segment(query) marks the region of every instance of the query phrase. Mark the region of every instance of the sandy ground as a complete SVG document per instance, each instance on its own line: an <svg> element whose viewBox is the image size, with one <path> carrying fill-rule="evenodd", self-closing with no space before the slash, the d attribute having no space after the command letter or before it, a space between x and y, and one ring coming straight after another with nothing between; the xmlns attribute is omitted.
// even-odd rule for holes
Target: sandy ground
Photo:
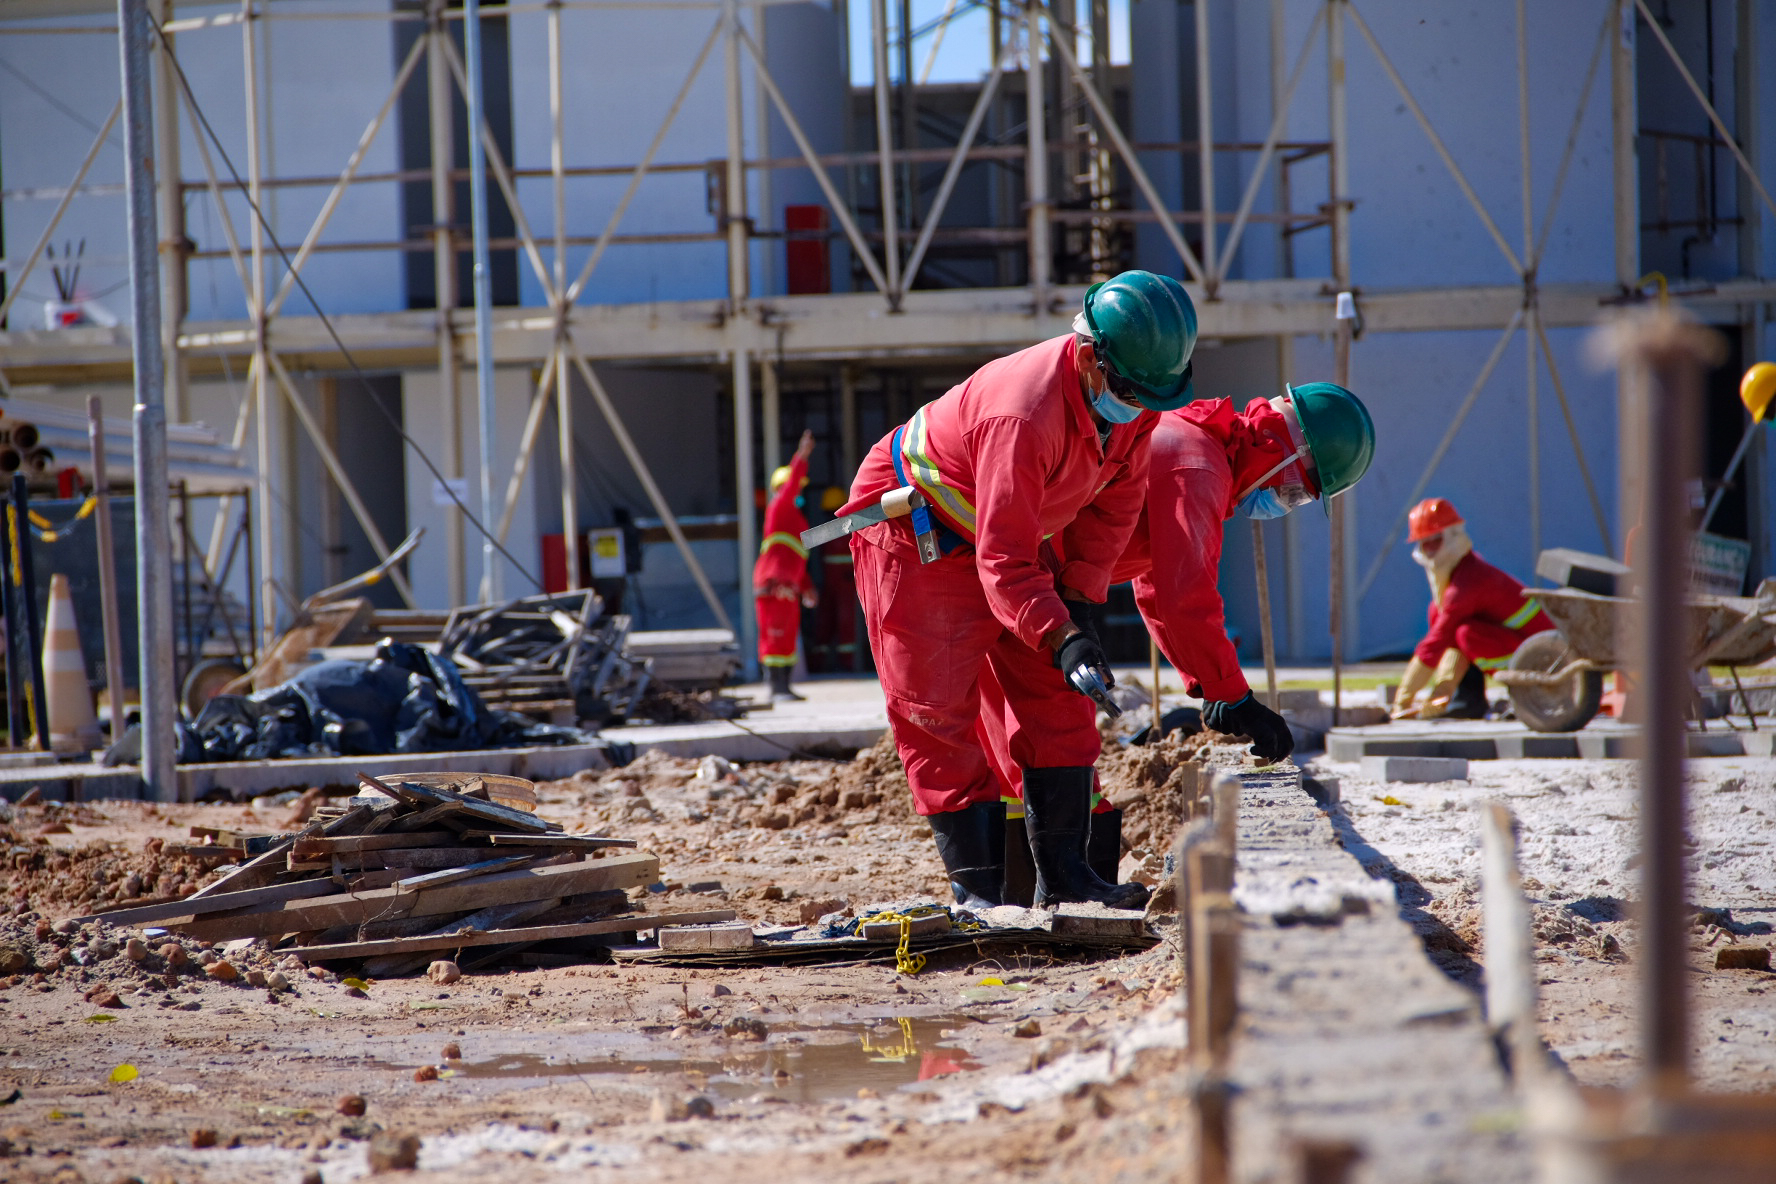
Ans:
<svg viewBox="0 0 1776 1184"><path fill-rule="evenodd" d="M1025 957L1006 964L952 954L911 978L883 966L726 970L590 966L476 972L444 989L417 978L369 983L367 992L248 951L220 951L246 969L287 974L294 989L283 993L212 980L194 961L178 970L155 952L135 963L103 928L57 934L50 923L93 906L202 880L201 866L154 851L197 825L275 830L289 807L102 805L7 812L0 940L60 969L0 979L0 1180L339 1181L361 1177L397 1134L423 1135L417 1179L468 1181L512 1176L703 1182L713 1169L735 1184L833 1176L864 1182L922 1179L1173 1180L1189 1147L1181 1091L1175 935L1143 954L1093 961ZM1446 973L1478 986L1476 802L1503 796L1523 820L1525 870L1539 903L1545 1035L1582 1081L1622 1081L1634 1072L1632 887L1633 781L1626 763L1476 763L1473 783L1410 787L1362 782L1352 766L1313 765L1314 774L1339 781L1344 804L1335 819L1349 850L1398 886L1403 908ZM925 826L911 814L896 764L878 750L849 763L798 761L742 767L659 757L539 787L539 811L574 828L609 828L661 854L664 881L651 902L731 904L748 920L775 921L939 890L941 873ZM1776 1084L1776 975L1712 970L1712 949L1729 940L1770 943L1757 927L1776 921L1770 814L1776 811L1776 761L1706 761L1696 771L1696 903L1717 908L1697 930L1698 1070L1717 1088L1767 1090ZM1174 763L1197 749L1177 742L1161 753L1115 752L1101 766L1110 791L1127 806L1133 845L1156 851L1178 800ZM764 1041L723 1030L741 1016L764 1023ZM339 1112L345 1095L364 1098L362 1117Z"/></svg>
<svg viewBox="0 0 1776 1184"><path fill-rule="evenodd" d="M1630 761L1488 761L1470 763L1470 781L1429 784L1382 783L1362 778L1359 766L1319 760L1307 766L1309 775L1338 782L1344 843L1374 874L1394 879L1406 915L1420 932L1436 961L1457 980L1479 986L1481 947L1479 895L1479 804L1492 799L1507 803L1518 821L1521 870L1534 911L1543 1038L1581 1083L1622 1085L1638 1071L1634 904L1639 843L1636 768ZM1776 947L1776 759L1713 759L1693 762L1689 773L1690 849L1687 867L1696 919L1692 929L1694 1067L1699 1083L1714 1090L1776 1091L1776 973L1714 969L1716 950L1735 942Z"/></svg>

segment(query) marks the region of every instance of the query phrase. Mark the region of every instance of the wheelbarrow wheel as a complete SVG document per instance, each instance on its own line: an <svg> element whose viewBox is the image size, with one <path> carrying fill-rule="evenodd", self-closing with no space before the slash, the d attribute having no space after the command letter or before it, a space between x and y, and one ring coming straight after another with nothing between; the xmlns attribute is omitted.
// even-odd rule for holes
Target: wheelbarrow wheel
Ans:
<svg viewBox="0 0 1776 1184"><path fill-rule="evenodd" d="M188 718L195 720L205 705L228 685L246 673L240 664L231 658L211 658L200 661L188 674L182 687L181 700Z"/></svg>
<svg viewBox="0 0 1776 1184"><path fill-rule="evenodd" d="M1507 689L1516 717L1532 730L1546 733L1569 732L1582 728L1596 715L1600 707L1603 689L1601 672L1593 670L1581 670L1553 685L1512 685ZM1532 635L1518 647L1509 664L1510 670L1546 674L1557 672L1579 656L1556 629Z"/></svg>

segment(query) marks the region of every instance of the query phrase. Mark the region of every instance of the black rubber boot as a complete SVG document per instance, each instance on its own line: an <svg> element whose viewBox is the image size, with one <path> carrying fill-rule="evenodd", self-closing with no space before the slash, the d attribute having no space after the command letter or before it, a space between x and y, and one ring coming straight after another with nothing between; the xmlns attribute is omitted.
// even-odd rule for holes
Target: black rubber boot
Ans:
<svg viewBox="0 0 1776 1184"><path fill-rule="evenodd" d="M1123 812L1119 807L1091 814L1086 856L1089 867L1101 879L1114 884L1117 880L1122 854L1121 840Z"/></svg>
<svg viewBox="0 0 1776 1184"><path fill-rule="evenodd" d="M1003 904L1002 887L1005 874L1005 806L999 802L977 802L962 810L928 816L936 844L949 876L951 889L957 904L968 909L985 909Z"/></svg>
<svg viewBox="0 0 1776 1184"><path fill-rule="evenodd" d="M1008 816L1005 825L1005 871L1002 898L1005 904L1029 908L1034 904L1035 872L1023 816L1013 818Z"/></svg>
<svg viewBox="0 0 1776 1184"><path fill-rule="evenodd" d="M1140 884L1116 884L1095 874L1086 858L1094 775L1091 766L1025 768L1023 778L1026 829L1036 872L1035 904L1044 908L1065 902L1094 902L1121 909L1141 909L1148 899L1148 890Z"/></svg>
<svg viewBox="0 0 1776 1184"><path fill-rule="evenodd" d="M1445 718L1468 719L1484 719L1488 713L1489 706L1486 694L1484 672L1476 665L1471 665L1462 678L1445 713Z"/></svg>
<svg viewBox="0 0 1776 1184"><path fill-rule="evenodd" d="M793 690L790 684L791 668L787 666L769 666L769 683L773 699L780 699L800 701L804 698Z"/></svg>

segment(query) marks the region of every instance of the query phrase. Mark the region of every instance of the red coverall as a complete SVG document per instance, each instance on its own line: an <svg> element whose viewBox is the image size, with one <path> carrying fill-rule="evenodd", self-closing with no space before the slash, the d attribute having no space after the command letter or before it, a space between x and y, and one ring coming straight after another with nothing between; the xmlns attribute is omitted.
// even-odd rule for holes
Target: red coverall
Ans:
<svg viewBox="0 0 1776 1184"><path fill-rule="evenodd" d="M791 460L789 477L767 504L760 553L753 572L758 628L758 654L761 665L788 667L795 665L802 604L814 591L807 569L807 550L799 537L809 526L796 501L807 478L807 460L798 458Z"/></svg>
<svg viewBox="0 0 1776 1184"><path fill-rule="evenodd" d="M1435 667L1446 650L1454 647L1484 672L1503 668L1522 641L1535 634L1555 627L1520 581L1471 552L1455 564L1442 596L1428 607L1429 630L1414 652L1424 664Z"/></svg>
<svg viewBox="0 0 1776 1184"><path fill-rule="evenodd" d="M998 796L998 786L975 732L980 713L979 676L990 669L1024 729L1011 744L1011 757L1026 768L1094 764L1100 748L1092 703L1067 686L1041 639L1071 620L1057 590L1061 585L1102 602L1113 565L1135 523L1146 478L1147 444L1156 416L1113 427L1102 445L1079 384L1074 336L1066 334L992 362L912 417L901 438L902 471L927 495L949 545L936 562L920 564L908 518L889 520L851 536L857 581L893 733L920 814L951 812ZM897 486L892 433L873 448L857 474L844 514L873 503ZM1045 538L1056 544L1052 558L1039 553Z"/></svg>
<svg viewBox="0 0 1776 1184"><path fill-rule="evenodd" d="M1110 578L1113 584L1133 579L1137 608L1168 661L1184 676L1193 697L1234 702L1250 691L1224 623L1224 608L1217 584L1225 520L1235 512L1239 495L1284 457L1287 429L1283 416L1263 400L1254 400L1238 415L1228 399L1199 400L1159 416L1151 438L1148 484L1139 520ZM1008 748L1020 725L1005 708L1002 694L983 677L981 735L1008 804L1021 797L1021 780Z"/></svg>

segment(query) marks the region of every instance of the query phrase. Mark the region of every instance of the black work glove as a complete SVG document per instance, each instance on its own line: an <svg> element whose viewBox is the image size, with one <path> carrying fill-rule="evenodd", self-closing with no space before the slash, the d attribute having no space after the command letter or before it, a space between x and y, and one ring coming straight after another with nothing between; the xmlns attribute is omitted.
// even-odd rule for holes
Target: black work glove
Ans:
<svg viewBox="0 0 1776 1184"><path fill-rule="evenodd" d="M1252 754L1268 762L1280 761L1292 754L1294 743L1293 736L1285 720L1256 699L1249 691L1243 698L1235 702L1213 701L1205 703L1202 712L1203 723L1210 729L1228 735L1245 736L1253 741Z"/></svg>
<svg viewBox="0 0 1776 1184"><path fill-rule="evenodd" d="M1095 668L1103 679L1107 688L1114 685L1114 677L1110 669L1107 656L1095 635L1082 631L1070 636L1062 643L1055 655L1055 664L1067 677L1081 664Z"/></svg>
<svg viewBox="0 0 1776 1184"><path fill-rule="evenodd" d="M1063 602L1074 625L1083 632L1096 640L1100 638L1099 622L1102 606L1089 601L1063 598Z"/></svg>

